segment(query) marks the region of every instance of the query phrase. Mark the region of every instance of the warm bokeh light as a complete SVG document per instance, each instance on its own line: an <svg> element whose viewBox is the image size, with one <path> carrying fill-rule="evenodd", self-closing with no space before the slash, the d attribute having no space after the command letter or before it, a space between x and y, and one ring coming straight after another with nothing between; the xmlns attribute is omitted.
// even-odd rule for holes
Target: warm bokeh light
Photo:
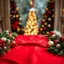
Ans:
<svg viewBox="0 0 64 64"><path fill-rule="evenodd" d="M35 13L35 10L33 9L29 11L29 14L27 23L24 35L37 35L38 34L38 30L37 21Z"/></svg>

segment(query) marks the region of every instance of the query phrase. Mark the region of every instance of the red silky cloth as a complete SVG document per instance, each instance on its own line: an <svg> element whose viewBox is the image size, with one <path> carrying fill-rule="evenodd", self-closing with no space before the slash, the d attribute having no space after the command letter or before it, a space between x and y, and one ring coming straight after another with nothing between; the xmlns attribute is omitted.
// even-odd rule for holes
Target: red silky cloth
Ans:
<svg viewBox="0 0 64 64"><path fill-rule="evenodd" d="M0 56L0 64L64 64L64 56L59 57L59 56L53 54L48 52L46 46L48 40L46 39L48 38L41 35L35 35L37 36L33 35L35 36L31 35L33 36L29 35L30 36L24 35L20 35L14 40L18 43L16 44L20 44L16 47L11 49L6 55L2 56ZM24 44L26 45L21 45ZM30 44L32 45L29 45Z"/></svg>
<svg viewBox="0 0 64 64"><path fill-rule="evenodd" d="M32 44L30 45L34 44L33 45L35 44L40 45L46 47L47 46L48 38L46 36L42 35L20 35L14 40L19 44Z"/></svg>

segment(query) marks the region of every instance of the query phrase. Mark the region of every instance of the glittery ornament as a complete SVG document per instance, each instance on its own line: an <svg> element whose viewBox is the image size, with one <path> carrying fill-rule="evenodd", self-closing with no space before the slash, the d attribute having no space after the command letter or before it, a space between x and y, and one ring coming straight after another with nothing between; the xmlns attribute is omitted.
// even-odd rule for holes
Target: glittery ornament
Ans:
<svg viewBox="0 0 64 64"><path fill-rule="evenodd" d="M46 8L46 11L48 11L48 8Z"/></svg>
<svg viewBox="0 0 64 64"><path fill-rule="evenodd" d="M45 19L41 20L44 22L45 22Z"/></svg>
<svg viewBox="0 0 64 64"><path fill-rule="evenodd" d="M50 23L49 25L48 23L48 27L51 27Z"/></svg>
<svg viewBox="0 0 64 64"><path fill-rule="evenodd" d="M39 29L42 31L42 28Z"/></svg>
<svg viewBox="0 0 64 64"><path fill-rule="evenodd" d="M16 14L16 11L12 12L15 14Z"/></svg>
<svg viewBox="0 0 64 64"><path fill-rule="evenodd" d="M12 43L11 47L15 47L16 46L16 42L14 41L12 41L11 45Z"/></svg>
<svg viewBox="0 0 64 64"><path fill-rule="evenodd" d="M5 45L3 49L6 50L4 51L8 50L6 46Z"/></svg>
<svg viewBox="0 0 64 64"><path fill-rule="evenodd" d="M51 14L51 11L47 12L50 14Z"/></svg>
<svg viewBox="0 0 64 64"><path fill-rule="evenodd" d="M22 19L23 18L19 18L20 22Z"/></svg>
<svg viewBox="0 0 64 64"><path fill-rule="evenodd" d="M19 21L19 25L22 25L21 21L20 23Z"/></svg>
<svg viewBox="0 0 64 64"><path fill-rule="evenodd" d="M41 26L44 27L44 25Z"/></svg>
<svg viewBox="0 0 64 64"><path fill-rule="evenodd" d="M48 33L47 31L47 35L50 35L49 31Z"/></svg>
<svg viewBox="0 0 64 64"><path fill-rule="evenodd" d="M56 45L59 41L58 40L54 40L54 42Z"/></svg>
<svg viewBox="0 0 64 64"><path fill-rule="evenodd" d="M16 7L16 11L20 10L19 9L19 7Z"/></svg>
<svg viewBox="0 0 64 64"><path fill-rule="evenodd" d="M51 18L48 18L49 21L51 21Z"/></svg>
<svg viewBox="0 0 64 64"><path fill-rule="evenodd" d="M10 17L12 17L12 14L10 14Z"/></svg>
<svg viewBox="0 0 64 64"><path fill-rule="evenodd" d="M54 45L54 42L53 41L49 40L47 45L50 46Z"/></svg>
<svg viewBox="0 0 64 64"><path fill-rule="evenodd" d="M13 18L15 18L15 15L13 15Z"/></svg>
<svg viewBox="0 0 64 64"><path fill-rule="evenodd" d="M17 29L18 33L20 30L19 26Z"/></svg>
<svg viewBox="0 0 64 64"><path fill-rule="evenodd" d="M19 16L20 15L16 15L17 19Z"/></svg>
<svg viewBox="0 0 64 64"><path fill-rule="evenodd" d="M56 48L60 48L60 44L56 44Z"/></svg>
<svg viewBox="0 0 64 64"><path fill-rule="evenodd" d="M44 27L44 30L46 30L46 27Z"/></svg>
<svg viewBox="0 0 64 64"><path fill-rule="evenodd" d="M44 24L47 25L47 23Z"/></svg>

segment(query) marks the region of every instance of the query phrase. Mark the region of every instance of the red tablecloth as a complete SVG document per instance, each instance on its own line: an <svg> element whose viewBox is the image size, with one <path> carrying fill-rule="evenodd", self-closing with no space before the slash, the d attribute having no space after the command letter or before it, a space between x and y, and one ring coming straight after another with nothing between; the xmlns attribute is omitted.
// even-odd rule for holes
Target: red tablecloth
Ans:
<svg viewBox="0 0 64 64"><path fill-rule="evenodd" d="M47 51L47 48L44 48L43 46L47 46L45 45L47 43L47 38L40 35L37 35L37 36L25 36L25 35L18 36L15 40L16 42L20 44L24 43L25 44L26 43L26 45L18 46L10 50L6 55L3 56L0 56L0 64L64 64L64 56L59 57L59 56L55 55L54 54L50 53ZM29 45L28 43L31 43L31 45ZM33 46L32 43L34 43ZM36 45L34 45L36 43ZM40 45L42 45L41 47ZM39 43L39 42L41 42ZM37 45L37 44L39 44ZM42 40L42 41L41 41ZM28 44L28 45L27 44ZM43 45L44 44L44 45Z"/></svg>

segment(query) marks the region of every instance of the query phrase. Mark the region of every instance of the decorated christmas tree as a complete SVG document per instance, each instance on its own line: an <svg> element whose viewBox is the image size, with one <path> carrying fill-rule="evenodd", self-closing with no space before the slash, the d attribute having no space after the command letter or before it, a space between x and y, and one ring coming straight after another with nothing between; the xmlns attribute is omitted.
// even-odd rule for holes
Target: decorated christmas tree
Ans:
<svg viewBox="0 0 64 64"><path fill-rule="evenodd" d="M23 28L23 26L21 20L22 22L22 19L19 14L18 12L19 8L19 7L16 6L15 0L10 0L10 14L11 26L11 31L14 32L18 33L19 34L23 34L24 33Z"/></svg>
<svg viewBox="0 0 64 64"><path fill-rule="evenodd" d="M31 0L30 3L32 8L29 10L29 13L27 22L25 30L25 33L23 34L28 35L37 35L38 34L38 30L37 19L35 14L35 10L36 11L34 7L33 0Z"/></svg>
<svg viewBox="0 0 64 64"><path fill-rule="evenodd" d="M45 13L43 15L43 19L41 21L40 29L39 30L39 34L49 34L51 30L52 31L53 31L54 25L54 9L55 1L54 0L50 0L48 3L46 8L45 9Z"/></svg>

